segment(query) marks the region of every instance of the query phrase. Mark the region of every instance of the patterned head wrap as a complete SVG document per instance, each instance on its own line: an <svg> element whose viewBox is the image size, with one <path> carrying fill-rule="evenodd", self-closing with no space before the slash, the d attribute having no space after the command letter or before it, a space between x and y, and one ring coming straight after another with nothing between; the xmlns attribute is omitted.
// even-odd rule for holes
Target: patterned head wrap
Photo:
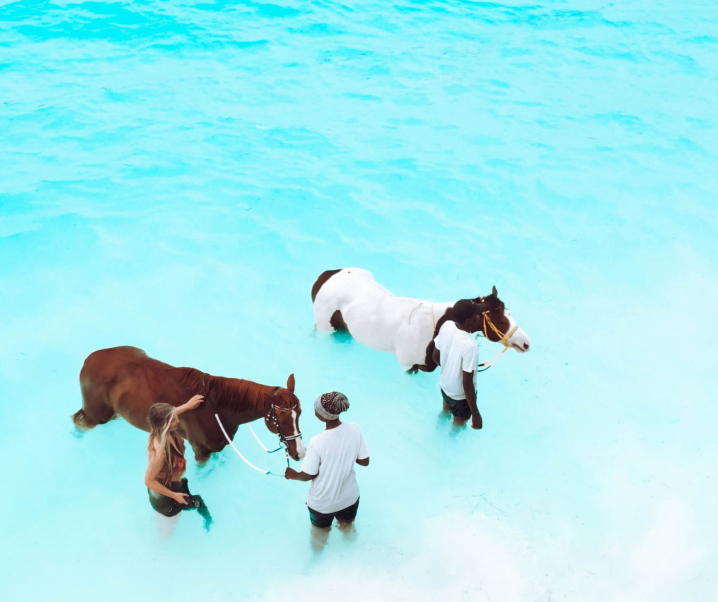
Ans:
<svg viewBox="0 0 718 602"><path fill-rule="evenodd" d="M338 419L340 413L346 411L349 407L348 399L342 393L336 392L330 392L322 395L317 398L314 403L314 408L317 414L326 420L334 420Z"/></svg>

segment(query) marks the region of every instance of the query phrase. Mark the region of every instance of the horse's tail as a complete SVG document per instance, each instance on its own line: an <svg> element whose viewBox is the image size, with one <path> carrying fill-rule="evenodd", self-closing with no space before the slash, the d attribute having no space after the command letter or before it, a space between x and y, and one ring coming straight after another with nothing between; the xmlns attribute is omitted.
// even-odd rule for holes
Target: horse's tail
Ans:
<svg viewBox="0 0 718 602"><path fill-rule="evenodd" d="M91 425L90 421L87 416L84 409L80 409L71 416L73 422L77 428L83 429L87 429L95 425Z"/></svg>
<svg viewBox="0 0 718 602"><path fill-rule="evenodd" d="M83 401L83 407L72 415L71 418L76 427L80 429L89 429L96 426L97 422L90 419L85 409L87 407L90 396L91 384L90 382L84 366L80 374L80 385Z"/></svg>
<svg viewBox="0 0 718 602"><path fill-rule="evenodd" d="M74 413L71 417L76 427L80 429L91 429L99 424L103 424L115 417L115 412L111 405L106 398L106 393L103 386L96 382L91 375L93 371L91 364L91 358L96 354L91 354L86 360L79 377L80 385L83 401L83 405L81 409Z"/></svg>

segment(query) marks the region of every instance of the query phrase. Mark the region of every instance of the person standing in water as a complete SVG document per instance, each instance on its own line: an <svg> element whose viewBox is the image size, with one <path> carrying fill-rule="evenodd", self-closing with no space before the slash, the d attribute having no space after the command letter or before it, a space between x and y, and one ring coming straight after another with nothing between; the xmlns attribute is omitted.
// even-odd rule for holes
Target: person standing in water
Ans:
<svg viewBox="0 0 718 602"><path fill-rule="evenodd" d="M477 406L476 391L476 375L478 364L478 346L472 334L481 330L481 317L473 301L465 299L459 301L454 305L452 319L448 319L442 326L434 341L433 359L441 367L440 384L443 400L443 408L445 412L450 411L454 418L454 425L463 426L470 417L474 429L482 429L482 418Z"/></svg>
<svg viewBox="0 0 718 602"><path fill-rule="evenodd" d="M321 549L326 542L333 520L337 519L339 527L348 532L351 528L356 517L359 504L359 491L354 470L354 463L364 466L369 466L369 453L361 430L358 424L351 422L342 423L338 416L349 408L349 402L343 394L336 392L323 394L315 400L314 407L316 417L325 424L325 430L311 439L300 472L288 467L285 472L285 478L300 481L311 481L307 502L310 520L313 527L313 542L315 549Z"/></svg>
<svg viewBox="0 0 718 602"><path fill-rule="evenodd" d="M186 403L176 408L170 404L158 403L151 406L149 413L150 432L148 444L149 463L145 476L145 484L148 489L150 503L155 511L167 517L177 517L182 510L197 509L204 519L204 527L208 531L212 520L209 512L201 497L190 494L187 478L183 478L186 467L184 439L176 432L180 422L180 415L199 406L204 400L202 395L195 395Z"/></svg>

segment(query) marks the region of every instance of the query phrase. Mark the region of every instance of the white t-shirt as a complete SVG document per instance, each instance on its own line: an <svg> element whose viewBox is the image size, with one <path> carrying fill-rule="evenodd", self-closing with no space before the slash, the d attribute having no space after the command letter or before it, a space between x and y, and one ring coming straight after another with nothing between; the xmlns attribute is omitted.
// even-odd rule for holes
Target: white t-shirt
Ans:
<svg viewBox="0 0 718 602"><path fill-rule="evenodd" d="M460 400L466 398L463 383L463 372L474 372L474 386L476 382L476 374L478 362L478 345L470 333L459 329L453 321L447 320L442 326L435 340L435 346L440 352L441 369L440 386L445 393L453 399Z"/></svg>
<svg viewBox="0 0 718 602"><path fill-rule="evenodd" d="M365 459L369 457L369 452L359 425L352 422L345 422L335 428L324 431L311 438L302 466L302 472L317 476L312 480L307 499L307 505L312 509L324 514L336 512L354 504L359 497L359 489L355 478L354 465L357 459Z"/></svg>

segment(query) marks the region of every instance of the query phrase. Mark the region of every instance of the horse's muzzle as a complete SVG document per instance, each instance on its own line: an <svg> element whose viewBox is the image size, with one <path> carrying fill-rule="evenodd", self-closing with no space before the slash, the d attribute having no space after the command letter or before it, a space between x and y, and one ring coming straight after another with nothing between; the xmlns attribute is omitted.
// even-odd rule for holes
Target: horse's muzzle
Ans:
<svg viewBox="0 0 718 602"><path fill-rule="evenodd" d="M290 450L290 455L295 461L299 461L305 457L305 450L302 439L300 438L294 440L294 444L295 450L294 448L293 454Z"/></svg>

